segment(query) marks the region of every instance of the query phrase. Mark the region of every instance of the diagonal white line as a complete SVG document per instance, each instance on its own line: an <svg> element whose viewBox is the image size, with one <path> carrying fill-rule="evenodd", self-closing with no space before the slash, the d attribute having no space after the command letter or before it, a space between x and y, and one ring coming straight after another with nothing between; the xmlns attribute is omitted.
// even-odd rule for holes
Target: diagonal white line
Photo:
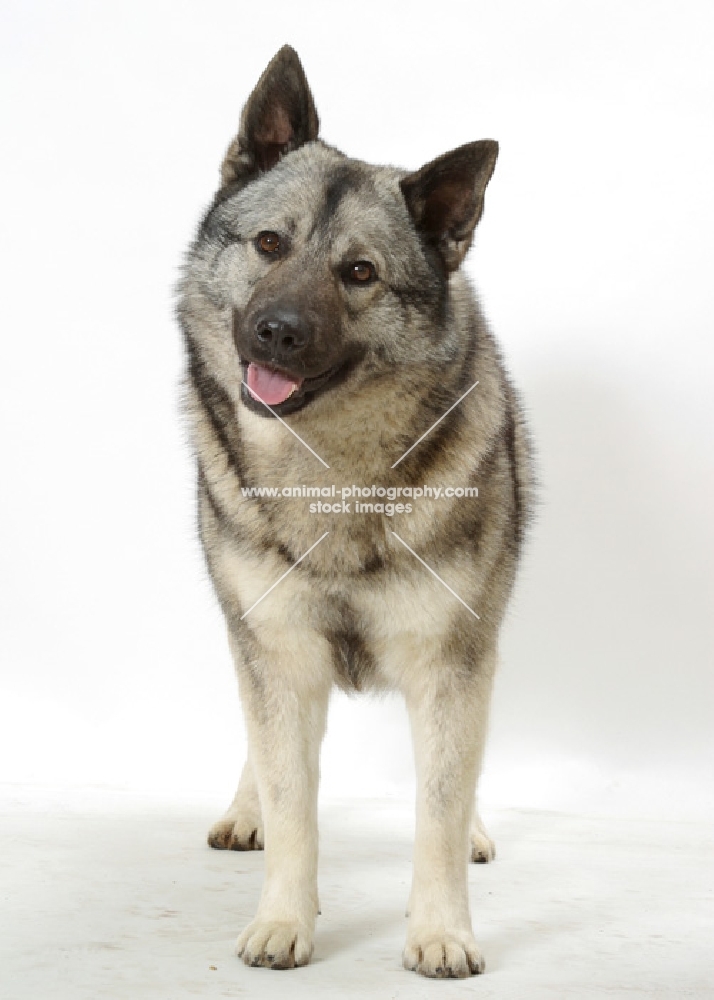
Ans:
<svg viewBox="0 0 714 1000"><path fill-rule="evenodd" d="M326 531L287 571L243 614L239 619L242 620L296 567L330 532Z"/></svg>
<svg viewBox="0 0 714 1000"><path fill-rule="evenodd" d="M247 391L255 398L265 405L276 418L312 453L326 468L330 468L328 464L293 430L255 391L249 388L245 380L242 380L242 384L246 386Z"/></svg>
<svg viewBox="0 0 714 1000"><path fill-rule="evenodd" d="M420 558L414 550L399 536L395 532L391 532L439 582L476 618L480 621L480 616L469 607L452 588L447 585L443 580L424 560Z"/></svg>
<svg viewBox="0 0 714 1000"><path fill-rule="evenodd" d="M427 430L391 467L393 469L444 419L479 383L477 380L441 417L439 417Z"/></svg>

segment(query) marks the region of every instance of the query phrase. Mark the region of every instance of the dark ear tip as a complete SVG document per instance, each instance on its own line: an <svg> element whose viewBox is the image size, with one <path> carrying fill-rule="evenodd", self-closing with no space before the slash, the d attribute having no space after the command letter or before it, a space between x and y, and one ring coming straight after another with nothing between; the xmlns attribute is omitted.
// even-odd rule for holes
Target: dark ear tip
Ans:
<svg viewBox="0 0 714 1000"><path fill-rule="evenodd" d="M487 147L494 157L498 155L500 147L498 141L493 139L487 139L483 141Z"/></svg>
<svg viewBox="0 0 714 1000"><path fill-rule="evenodd" d="M483 139L470 144L470 148L476 159L483 161L489 161L494 165L499 153L499 143L493 139Z"/></svg>
<svg viewBox="0 0 714 1000"><path fill-rule="evenodd" d="M299 57L296 50L291 45L285 44L280 48L271 61L271 63L289 63L301 65Z"/></svg>
<svg viewBox="0 0 714 1000"><path fill-rule="evenodd" d="M266 68L263 75L264 78L289 77L293 79L301 80L307 89L307 82L304 68L296 51L290 44L284 44L273 57Z"/></svg>

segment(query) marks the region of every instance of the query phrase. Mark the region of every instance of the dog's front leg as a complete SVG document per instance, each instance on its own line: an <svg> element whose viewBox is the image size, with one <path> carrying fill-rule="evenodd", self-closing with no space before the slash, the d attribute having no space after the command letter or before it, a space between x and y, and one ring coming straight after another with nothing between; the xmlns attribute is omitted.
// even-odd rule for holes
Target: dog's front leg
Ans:
<svg viewBox="0 0 714 1000"><path fill-rule="evenodd" d="M413 880L409 906L409 925L403 959L405 967L431 977L463 977L483 971L484 963L473 936L468 897L469 826L475 785L482 752L492 681L491 662L480 667L445 662L433 664L415 674L405 693L414 742L417 777L417 806Z"/></svg>
<svg viewBox="0 0 714 1000"><path fill-rule="evenodd" d="M264 825L265 847L265 880L256 916L239 937L235 948L246 964L281 969L307 964L312 953L315 920L318 909L317 882L318 837L317 828L317 804L320 744L324 733L331 681L328 665L320 655L320 643L311 636L293 636L289 645L263 644L247 658L237 643L232 641L247 728L251 763L254 770Z"/></svg>

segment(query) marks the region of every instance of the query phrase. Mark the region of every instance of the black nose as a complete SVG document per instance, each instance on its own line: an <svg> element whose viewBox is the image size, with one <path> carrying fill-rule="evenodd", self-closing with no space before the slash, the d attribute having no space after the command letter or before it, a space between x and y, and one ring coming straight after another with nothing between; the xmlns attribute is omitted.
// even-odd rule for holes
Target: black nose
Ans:
<svg viewBox="0 0 714 1000"><path fill-rule="evenodd" d="M254 326L254 333L256 341L263 350L268 350L272 358L279 359L285 359L301 351L309 341L309 329L306 323L297 312L287 309L274 309L258 317Z"/></svg>

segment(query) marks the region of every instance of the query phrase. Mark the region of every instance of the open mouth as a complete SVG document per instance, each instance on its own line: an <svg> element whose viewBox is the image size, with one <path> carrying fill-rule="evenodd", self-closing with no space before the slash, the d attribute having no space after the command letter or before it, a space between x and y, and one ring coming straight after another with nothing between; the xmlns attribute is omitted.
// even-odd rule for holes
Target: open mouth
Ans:
<svg viewBox="0 0 714 1000"><path fill-rule="evenodd" d="M295 392L301 388L304 379L298 376L290 376L262 365L251 362L247 366L245 382L249 391L253 397L271 406L278 405L284 402Z"/></svg>
<svg viewBox="0 0 714 1000"><path fill-rule="evenodd" d="M242 400L252 410L265 416L276 414L280 416L295 412L311 400L316 392L326 386L333 376L337 374L341 366L336 366L314 377L306 378L265 365L241 359L243 373Z"/></svg>

